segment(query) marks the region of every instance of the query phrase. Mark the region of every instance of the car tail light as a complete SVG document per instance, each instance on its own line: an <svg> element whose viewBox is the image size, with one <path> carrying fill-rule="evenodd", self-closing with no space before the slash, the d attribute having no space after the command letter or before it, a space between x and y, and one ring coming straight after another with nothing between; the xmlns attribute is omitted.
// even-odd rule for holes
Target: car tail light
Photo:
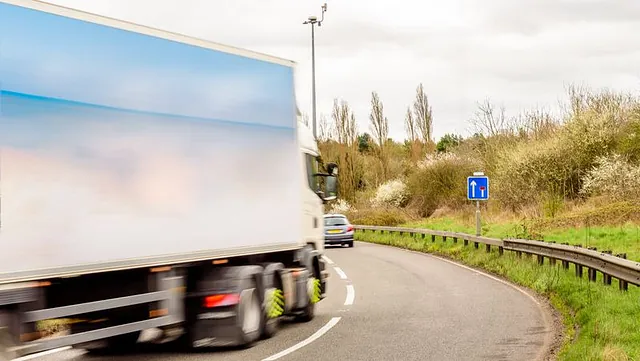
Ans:
<svg viewBox="0 0 640 361"><path fill-rule="evenodd" d="M227 306L235 305L239 303L239 294L221 294L219 295L214 295L208 296L204 298L204 308L211 308Z"/></svg>
<svg viewBox="0 0 640 361"><path fill-rule="evenodd" d="M354 230L354 227L350 225L350 226L347 227L347 232L350 232Z"/></svg>

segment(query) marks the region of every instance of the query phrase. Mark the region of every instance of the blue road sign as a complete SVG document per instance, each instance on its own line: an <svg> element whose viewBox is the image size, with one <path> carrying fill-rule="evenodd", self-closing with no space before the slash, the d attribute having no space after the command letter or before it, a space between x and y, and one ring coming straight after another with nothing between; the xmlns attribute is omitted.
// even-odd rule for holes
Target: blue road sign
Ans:
<svg viewBox="0 0 640 361"><path fill-rule="evenodd" d="M487 176L471 176L467 178L467 196L469 200L474 200L479 201L484 200L488 200L489 196L489 180Z"/></svg>

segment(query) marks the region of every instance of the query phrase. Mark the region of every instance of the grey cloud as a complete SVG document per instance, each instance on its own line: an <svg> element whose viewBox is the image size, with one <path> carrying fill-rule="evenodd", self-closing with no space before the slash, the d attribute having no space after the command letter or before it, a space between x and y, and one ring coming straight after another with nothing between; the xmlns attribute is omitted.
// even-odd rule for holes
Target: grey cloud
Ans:
<svg viewBox="0 0 640 361"><path fill-rule="evenodd" d="M619 0L615 1L599 0L486 0L467 4L470 9L481 16L480 24L484 29L500 32L516 32L529 35L533 35L558 24L567 23L594 22L603 23L607 22L636 21L640 18L640 2L633 0Z"/></svg>

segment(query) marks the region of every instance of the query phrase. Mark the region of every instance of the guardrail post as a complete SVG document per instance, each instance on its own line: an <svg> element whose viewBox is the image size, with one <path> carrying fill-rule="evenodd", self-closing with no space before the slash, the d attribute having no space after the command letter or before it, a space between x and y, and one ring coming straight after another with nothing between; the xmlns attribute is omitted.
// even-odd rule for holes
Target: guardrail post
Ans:
<svg viewBox="0 0 640 361"><path fill-rule="evenodd" d="M597 277L597 273L596 269L588 268L588 275L589 281L594 282L596 281Z"/></svg>
<svg viewBox="0 0 640 361"><path fill-rule="evenodd" d="M612 276L608 274L604 273L603 274L603 283L606 285L611 285L612 283ZM612 251L610 250L606 250L602 252L606 254L612 255Z"/></svg>
<svg viewBox="0 0 640 361"><path fill-rule="evenodd" d="M499 246L498 249L499 254L501 257L504 253L504 248L501 246Z"/></svg>
<svg viewBox="0 0 640 361"><path fill-rule="evenodd" d="M453 237L453 243L456 244L457 244L458 240L458 238L457 237Z"/></svg>
<svg viewBox="0 0 640 361"><path fill-rule="evenodd" d="M619 280L619 289L622 291L627 291L628 289L628 284L627 282L623 280Z"/></svg>
<svg viewBox="0 0 640 361"><path fill-rule="evenodd" d="M516 251L516 255L518 258L522 258L523 253L520 251Z"/></svg>
<svg viewBox="0 0 640 361"><path fill-rule="evenodd" d="M583 274L583 266L579 264L576 263L575 265L575 269L576 275L577 277L582 278Z"/></svg>
<svg viewBox="0 0 640 361"><path fill-rule="evenodd" d="M421 235L422 240L423 239L425 238L425 234L423 232Z"/></svg>
<svg viewBox="0 0 640 361"><path fill-rule="evenodd" d="M409 232L410 237L414 237L414 232Z"/></svg>
<svg viewBox="0 0 640 361"><path fill-rule="evenodd" d="M628 282L623 280L619 280L619 289L622 291L628 291ZM616 254L616 256L625 259L627 259L627 254L625 253L619 253L621 254Z"/></svg>
<svg viewBox="0 0 640 361"><path fill-rule="evenodd" d="M478 242L474 242L474 248L477 249L479 248L479 243Z"/></svg>
<svg viewBox="0 0 640 361"><path fill-rule="evenodd" d="M556 259L551 257L549 257L549 265L551 266L555 266L556 264ZM553 241L549 241L549 243L551 243L555 244L557 242Z"/></svg>
<svg viewBox="0 0 640 361"><path fill-rule="evenodd" d="M486 252L489 253L491 252L491 245L489 244L484 245L486 246Z"/></svg>
<svg viewBox="0 0 640 361"><path fill-rule="evenodd" d="M447 237L448 236L442 236L443 242L444 243L446 243Z"/></svg>
<svg viewBox="0 0 640 361"><path fill-rule="evenodd" d="M470 241L466 238L463 238L463 242L464 246L468 246L469 242Z"/></svg>
<svg viewBox="0 0 640 361"><path fill-rule="evenodd" d="M399 234L401 236L403 236L404 232L402 231L400 231Z"/></svg>
<svg viewBox="0 0 640 361"><path fill-rule="evenodd" d="M434 242L435 242L436 238L436 236L435 235L431 235L431 241Z"/></svg>
<svg viewBox="0 0 640 361"><path fill-rule="evenodd" d="M537 262L539 265L543 265L544 263L544 256L538 255L537 256Z"/></svg>
<svg viewBox="0 0 640 361"><path fill-rule="evenodd" d="M562 268L566 270L567 269L569 269L569 264L571 264L567 261L564 261L563 259L562 264ZM565 245L567 245L568 247L569 243L567 242L565 242L560 244Z"/></svg>

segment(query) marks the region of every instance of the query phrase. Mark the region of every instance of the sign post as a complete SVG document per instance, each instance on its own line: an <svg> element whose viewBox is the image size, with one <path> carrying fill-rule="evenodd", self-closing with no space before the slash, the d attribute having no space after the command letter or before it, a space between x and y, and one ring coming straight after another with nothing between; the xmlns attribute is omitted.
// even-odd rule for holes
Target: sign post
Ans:
<svg viewBox="0 0 640 361"><path fill-rule="evenodd" d="M485 176L483 172L474 172L474 175L467 177L467 197L469 200L476 201L476 235L479 236L481 235L481 226L480 205L480 201L487 201L489 198L489 178Z"/></svg>

